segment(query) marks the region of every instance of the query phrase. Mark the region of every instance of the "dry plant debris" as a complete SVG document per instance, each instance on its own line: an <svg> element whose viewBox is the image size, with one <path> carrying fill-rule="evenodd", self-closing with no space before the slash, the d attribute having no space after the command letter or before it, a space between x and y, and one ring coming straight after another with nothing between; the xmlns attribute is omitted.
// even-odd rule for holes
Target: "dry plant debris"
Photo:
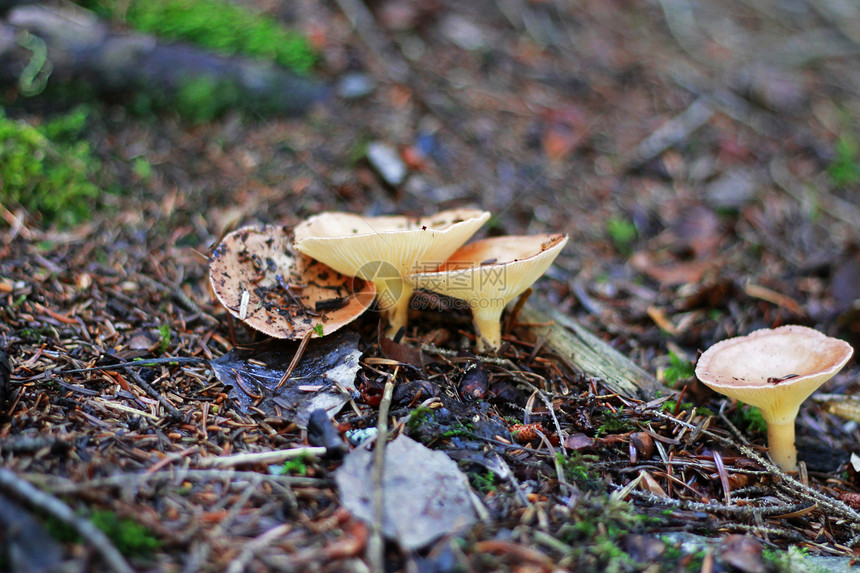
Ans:
<svg viewBox="0 0 860 573"><path fill-rule="evenodd" d="M168 116L155 121L133 117L113 102L94 111L84 133L104 163L130 188L127 194L105 196L111 211L69 231L40 230L29 215L8 204L0 209L0 345L11 361L8 378L0 361L2 495L47 527L65 523L56 538L71 569L343 571L383 558L392 570L453 566L476 570L644 570L655 562L669 570L767 569L766 548L857 558L860 486L857 424L828 412L845 395L856 407L857 365L851 362L826 385L828 410L808 400L798 415L799 471L786 475L764 457L764 430L748 408L717 397L690 376L697 352L722 339L789 322L812 326L857 345L860 273L856 103L860 91L855 10L840 11L836 2L496 2L290 2L321 48L324 72L334 79L358 68L379 87L359 100L335 100L305 119L229 117L192 128ZM332 477L342 465L333 442L274 413L238 409L210 363L231 350L262 342L208 295L207 254L224 229L245 223L290 223L330 209L379 213L426 212L430 202L440 209L474 205L497 212L487 234L569 233L570 241L536 291L559 316L573 317L676 393L637 399L607 388L610 376L584 376L552 349L550 327L505 317L506 327L496 356L475 357L469 316L445 298L421 293L400 343L379 336L378 315L365 314L346 328L360 336L356 396L333 418L338 437L407 436L456 460L489 514L467 533L412 553L400 551L343 508ZM394 189L376 176L362 153L369 137L395 148L407 167L405 182ZM36 122L47 119L56 103L18 99L6 111ZM132 539L101 538L85 525L106 515L107 530L133 532ZM712 552L687 552L693 534L719 539Z"/></svg>

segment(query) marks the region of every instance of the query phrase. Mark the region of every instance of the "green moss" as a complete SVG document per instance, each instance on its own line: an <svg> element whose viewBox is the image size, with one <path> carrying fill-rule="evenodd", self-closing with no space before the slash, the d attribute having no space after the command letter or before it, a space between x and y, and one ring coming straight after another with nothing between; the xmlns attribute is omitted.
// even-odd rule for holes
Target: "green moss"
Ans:
<svg viewBox="0 0 860 573"><path fill-rule="evenodd" d="M860 160L857 155L860 155L860 144L850 135L843 135L837 142L835 148L835 157L828 167L828 173L835 184L842 186L860 182Z"/></svg>
<svg viewBox="0 0 860 573"><path fill-rule="evenodd" d="M158 541L147 528L131 519L125 518L120 519L113 511L95 511L91 517L93 524L105 533L123 555L143 557L149 557L160 545Z"/></svg>
<svg viewBox="0 0 860 573"><path fill-rule="evenodd" d="M475 490L485 494L496 490L496 478L494 473L489 469L485 474L473 473L469 474L470 481Z"/></svg>
<svg viewBox="0 0 860 573"><path fill-rule="evenodd" d="M603 491L605 488L605 484L601 477L591 469L590 464L591 460L590 456L584 455L577 452L573 452L566 456L559 451L556 455L564 473L566 479L581 488L588 491Z"/></svg>
<svg viewBox="0 0 860 573"><path fill-rule="evenodd" d="M604 423L598 428L597 433L598 436L609 434L621 433L633 430L634 426L628 421L622 418L618 414L611 412L606 412L604 415Z"/></svg>
<svg viewBox="0 0 860 573"><path fill-rule="evenodd" d="M433 411L431 408L424 406L419 406L411 412L406 423L406 428L410 431L416 431L422 427L427 422L433 418Z"/></svg>
<svg viewBox="0 0 860 573"><path fill-rule="evenodd" d="M632 251L632 243L636 238L638 233L634 224L626 218L616 217L612 217L607 221L606 228L608 234L617 250L624 255L629 255Z"/></svg>
<svg viewBox="0 0 860 573"><path fill-rule="evenodd" d="M149 181L152 177L153 172L151 163L144 157L135 157L132 162L132 171L143 181Z"/></svg>
<svg viewBox="0 0 860 573"><path fill-rule="evenodd" d="M227 110L241 105L241 96L239 88L230 81L220 81L208 76L198 76L190 79L182 85L176 95L176 109L183 117L195 123L201 123L211 120Z"/></svg>
<svg viewBox="0 0 860 573"><path fill-rule="evenodd" d="M157 35L165 39L186 41L225 55L241 54L273 61L300 74L307 74L316 62L316 54L304 36L285 27L273 17L252 11L238 4L224 0L132 0L118 3L114 0L81 0L81 4L105 17L124 18L126 24L140 31Z"/></svg>
<svg viewBox="0 0 860 573"><path fill-rule="evenodd" d="M748 432L761 433L765 433L767 429L767 424L758 408L751 406L742 406L738 411L735 422L740 427Z"/></svg>
<svg viewBox="0 0 860 573"><path fill-rule="evenodd" d="M114 512L106 510L97 510L90 517L90 522L107 535L117 549L125 556L148 558L160 545L158 539L153 536L149 529L133 520L126 518L119 518ZM54 518L48 518L45 522L46 528L54 538L60 541L70 543L76 543L80 541L80 537L74 528Z"/></svg>
<svg viewBox="0 0 860 573"><path fill-rule="evenodd" d="M293 475L306 476L308 469L308 464L311 459L311 456L299 456L299 457L287 460L282 464L281 475Z"/></svg>
<svg viewBox="0 0 860 573"><path fill-rule="evenodd" d="M675 411L678 402L672 400L668 400L662 404L661 411L671 413ZM696 415L707 416L714 416L715 414L712 410L706 407L695 407L695 410ZM679 412L684 411L689 411L694 409L694 406L692 402L682 402L679 409Z"/></svg>
<svg viewBox="0 0 860 573"><path fill-rule="evenodd" d="M158 349L161 354L165 353L169 349L171 342L171 332L169 324L161 324L158 328L160 336L159 348Z"/></svg>
<svg viewBox="0 0 860 573"><path fill-rule="evenodd" d="M693 377L695 372L695 365L690 361L681 359L675 354L670 351L669 356L670 364L663 373L663 379L664 383L670 386L674 386L677 382L689 379Z"/></svg>
<svg viewBox="0 0 860 573"><path fill-rule="evenodd" d="M42 222L72 225L89 219L93 204L102 192L96 184L102 163L94 156L89 143L79 138L89 113L85 107L80 107L67 114L37 126L7 118L0 106L0 200L7 208L17 205L41 216Z"/></svg>

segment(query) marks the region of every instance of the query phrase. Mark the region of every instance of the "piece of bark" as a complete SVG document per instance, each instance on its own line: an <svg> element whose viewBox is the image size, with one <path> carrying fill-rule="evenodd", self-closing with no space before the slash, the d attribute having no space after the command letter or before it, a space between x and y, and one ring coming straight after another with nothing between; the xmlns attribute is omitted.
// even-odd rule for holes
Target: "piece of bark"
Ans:
<svg viewBox="0 0 860 573"><path fill-rule="evenodd" d="M46 49L51 82L76 80L85 83L100 93L143 92L156 97L173 97L196 81L207 81L217 88L212 90L220 97L229 97L252 108L274 113L295 114L303 112L312 104L325 98L330 90L322 84L297 75L271 62L238 56L220 56L181 42L163 42L151 35L115 31L91 13L78 7L53 7L24 5L10 9L5 22L0 19L0 82L18 82L34 55L33 49L25 49L17 39L26 32L43 41Z"/></svg>
<svg viewBox="0 0 860 573"><path fill-rule="evenodd" d="M549 345L575 369L586 376L599 378L613 391L630 398L649 400L672 392L657 381L655 377L636 365L626 357L573 319L559 312L542 299L533 297L523 306L517 321L524 323L544 324L552 323L547 326L531 326L536 334L545 337Z"/></svg>

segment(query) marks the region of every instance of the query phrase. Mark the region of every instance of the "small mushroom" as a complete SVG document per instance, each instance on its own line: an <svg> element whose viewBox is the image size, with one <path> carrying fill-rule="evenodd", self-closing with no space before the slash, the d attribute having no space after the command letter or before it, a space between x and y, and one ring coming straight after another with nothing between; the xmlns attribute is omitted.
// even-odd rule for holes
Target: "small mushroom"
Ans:
<svg viewBox="0 0 860 573"><path fill-rule="evenodd" d="M477 347L480 352L484 349L484 339L490 348L497 348L501 342L500 316L505 306L528 288L548 269L568 240L565 234L543 234L531 236L505 236L485 239L466 245L453 254L441 268L435 271L410 275L408 279L415 288L421 288L466 301L470 306L478 336Z"/></svg>
<svg viewBox="0 0 860 573"><path fill-rule="evenodd" d="M490 216L489 212L473 209L448 210L429 217L388 216L368 217L350 213L328 212L311 217L295 228L295 246L297 250L326 264L345 275L356 276L374 283L377 291L377 303L389 320L388 336L393 336L407 323L409 303L413 288L403 279L409 274L438 268L455 251L468 240Z"/></svg>
<svg viewBox="0 0 860 573"><path fill-rule="evenodd" d="M230 313L255 329L275 338L295 339L303 337L310 332L327 335L352 321L370 307L376 293L372 283L338 273L326 265L293 250L291 233L288 228L280 226L256 226L243 228L228 234L214 250L210 260L210 282L217 298Z"/></svg>
<svg viewBox="0 0 860 573"><path fill-rule="evenodd" d="M732 338L719 342L704 352L698 360L695 370L697 378L716 392L759 408L768 426L768 441L771 459L785 471L795 470L797 459L795 443L795 420L801 403L820 386L840 371L853 354L853 348L844 341L829 337L813 329L796 325L789 325L773 329L760 329L746 336Z"/></svg>

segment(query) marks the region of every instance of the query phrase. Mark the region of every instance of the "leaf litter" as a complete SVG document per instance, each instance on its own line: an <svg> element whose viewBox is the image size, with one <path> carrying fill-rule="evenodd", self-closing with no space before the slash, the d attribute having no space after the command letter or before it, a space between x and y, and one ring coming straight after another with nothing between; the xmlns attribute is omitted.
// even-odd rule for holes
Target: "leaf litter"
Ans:
<svg viewBox="0 0 860 573"><path fill-rule="evenodd" d="M228 389L227 394L244 414L253 410L269 416L283 418L295 423L301 428L306 428L313 411L321 409L333 417L348 401L357 397L355 378L360 367L359 360L362 353L358 348L359 337L355 332L342 331L321 339L311 340L288 378L283 379L298 351L297 344L271 342L268 350L232 349L210 363L216 376Z"/></svg>
<svg viewBox="0 0 860 573"><path fill-rule="evenodd" d="M432 450L401 434L386 446L383 474L381 485L384 511L382 525L384 534L408 550L418 550L444 535L454 534L473 525L477 518L467 477L445 453ZM343 505L355 516L370 524L374 519L374 499L377 489L372 478L373 452L360 446L344 458L344 463L334 474Z"/></svg>
<svg viewBox="0 0 860 573"><path fill-rule="evenodd" d="M826 174L833 142L854 129L844 118L857 94L857 57L830 54L808 23L842 41L857 17L839 17L831 3L745 6L723 3L673 13L670 1L620 7L609 3L435 3L422 8L413 30L388 31L377 9L419 10L412 3L373 3L370 20L342 15L354 2L313 3L313 28L327 43L328 73L361 68L378 70L383 89L368 98L314 116L314 121L217 122L188 130L172 120L152 126L125 116L120 130L93 120L91 129L110 166L121 171L130 152L152 162L156 177L116 200L119 212L67 233L40 232L25 214L0 209L5 223L0 251L0 327L12 365L0 429L0 457L12 474L53 494L81 517L103 507L146 526L162 543L153 560L133 562L145 570L345 570L363 567L369 527L342 508L332 478L342 463L308 455L303 431L289 419L239 407L207 363L234 348L259 342L209 298L203 258L197 255L243 216L285 222L330 208L379 212L426 211L428 198L506 208L493 232L565 230L576 234L550 277L537 289L558 311L583 322L626 357L658 374L672 368L668 353L688 362L714 341L763 326L812 322L858 342L854 276L858 223L856 185L835 185ZM659 399L618 395L598 376L580 373L535 336L535 325L513 325L498 356L478 358L487 376L484 398L467 398L461 385L472 357L459 355L470 344L468 315L427 298L403 344L421 353L380 350L373 314L355 322L362 357L355 384L359 395L332 422L339 432L373 432L386 385L397 367L390 428L454 458L491 515L470 530L412 553L388 545L389 568L575 570L705 569L767 566L758 547L857 557L858 464L848 463L858 441L857 426L812 405L801 410L797 432L829 461L810 457L796 475L782 475L767 463L753 412L742 405L722 402L688 377ZM367 135L425 153L397 190L380 183L356 156ZM766 94L761 83L779 84L746 64L773 57L802 63L808 109ZM437 40L453 16L473 22L493 41L474 53ZM259 461L228 470L214 469L209 460L277 451L304 454L276 467ZM64 371L155 356L199 359L198 363L147 363L130 370ZM609 218L626 217L638 231L622 246L606 238ZM856 366L830 383L829 394L857 395ZM694 536L722 537L740 534L704 552L688 547ZM85 539L66 554L90 564L92 541ZM418 36L426 57L398 60L398 47L414 48ZM574 98L587 124L561 120ZM155 333L164 325L173 336L149 343L136 333ZM638 270L619 247L649 255ZM703 65L702 55L716 48L728 57ZM729 37L743 38L752 51L738 49ZM751 34L721 34L726 24ZM720 18L707 18L716 6L727 6Z"/></svg>

